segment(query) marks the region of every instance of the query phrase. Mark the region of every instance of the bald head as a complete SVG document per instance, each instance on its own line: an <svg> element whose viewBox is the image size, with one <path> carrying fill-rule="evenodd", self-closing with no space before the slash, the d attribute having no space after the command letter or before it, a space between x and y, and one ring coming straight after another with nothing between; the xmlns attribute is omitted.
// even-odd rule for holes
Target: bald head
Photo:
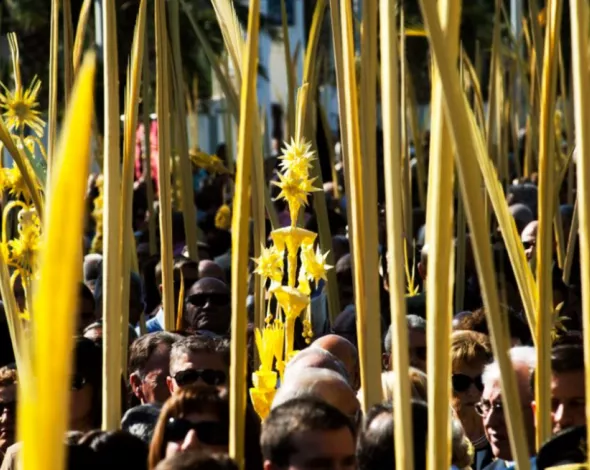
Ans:
<svg viewBox="0 0 590 470"><path fill-rule="evenodd" d="M350 384L349 375L345 365L340 359L331 353L319 347L312 346L300 352L287 364L284 377L285 381L297 375L305 375L309 369L323 369L335 372Z"/></svg>
<svg viewBox="0 0 590 470"><path fill-rule="evenodd" d="M312 369L307 370L305 374L297 374L289 377L285 376L285 381L279 389L273 401L272 407L273 409L290 400L297 398L309 397L321 400L333 406L348 416L355 417L360 409L360 405L357 399L354 391L346 381L337 373L333 371L324 369Z"/></svg>
<svg viewBox="0 0 590 470"><path fill-rule="evenodd" d="M323 349L331 353L343 363L347 370L350 382L354 389L358 389L359 383L357 383L359 377L358 369L359 365L358 360L358 352L356 347L348 340L338 335L330 334L317 339L312 346Z"/></svg>
<svg viewBox="0 0 590 470"><path fill-rule="evenodd" d="M198 275L199 279L210 278L217 279L225 283L226 282L225 275L224 271L218 264L213 261L209 260L200 260L198 267Z"/></svg>

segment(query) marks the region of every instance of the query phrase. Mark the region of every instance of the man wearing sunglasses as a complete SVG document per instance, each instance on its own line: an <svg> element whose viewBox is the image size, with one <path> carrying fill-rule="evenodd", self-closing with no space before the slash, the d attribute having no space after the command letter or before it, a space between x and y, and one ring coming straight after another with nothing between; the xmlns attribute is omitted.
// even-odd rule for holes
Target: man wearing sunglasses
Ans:
<svg viewBox="0 0 590 470"><path fill-rule="evenodd" d="M185 298L184 326L190 331L197 332L207 332L214 335L224 336L228 334L231 320L231 307L230 303L231 299L229 290L226 284L217 279L211 278L204 278L195 283L189 290Z"/></svg>
<svg viewBox="0 0 590 470"><path fill-rule="evenodd" d="M476 410L482 417L486 436L491 446L495 460L483 470L498 470L511 468L513 461L508 435L507 427L502 400L502 395L500 383L500 370L497 361L485 367L482 377L484 388L481 401L476 404ZM535 454L535 433L534 416L532 407L533 395L530 385L530 381L536 365L536 356L535 349L531 347L520 346L512 348L509 352L512 365L516 374L520 401L523 414L524 425L530 456Z"/></svg>
<svg viewBox="0 0 590 470"><path fill-rule="evenodd" d="M227 341L207 337L189 336L173 344L170 355L170 374L167 380L167 385L171 394L179 389L191 384L200 383L215 386L226 386L229 368L229 349Z"/></svg>

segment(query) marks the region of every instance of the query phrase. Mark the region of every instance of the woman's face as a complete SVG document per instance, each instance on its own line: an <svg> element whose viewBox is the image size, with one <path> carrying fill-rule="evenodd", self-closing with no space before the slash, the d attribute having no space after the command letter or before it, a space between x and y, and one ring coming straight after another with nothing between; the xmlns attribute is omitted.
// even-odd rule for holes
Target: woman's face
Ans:
<svg viewBox="0 0 590 470"><path fill-rule="evenodd" d="M483 389L483 385L481 379L481 375L483 371L483 363L480 367L463 365L453 370L453 376L452 380L453 384L453 407L458 417L462 424L468 438L473 441L484 435L482 419L475 410L475 405L480 401Z"/></svg>
<svg viewBox="0 0 590 470"><path fill-rule="evenodd" d="M165 450L165 459L178 453L190 450L203 450L211 452L228 453L228 437L229 426L225 423L221 423L216 415L212 413L191 413L182 418L175 420L169 421L167 427L167 440Z"/></svg>
<svg viewBox="0 0 590 470"><path fill-rule="evenodd" d="M473 408L480 400L483 390L483 384L481 378L483 370L483 365L479 366L473 366L464 365L453 370L453 376L452 380L453 386L453 400L455 409Z"/></svg>
<svg viewBox="0 0 590 470"><path fill-rule="evenodd" d="M72 381L70 396L70 430L85 431L92 429L94 427L92 421L93 392L92 385L82 378L75 376Z"/></svg>

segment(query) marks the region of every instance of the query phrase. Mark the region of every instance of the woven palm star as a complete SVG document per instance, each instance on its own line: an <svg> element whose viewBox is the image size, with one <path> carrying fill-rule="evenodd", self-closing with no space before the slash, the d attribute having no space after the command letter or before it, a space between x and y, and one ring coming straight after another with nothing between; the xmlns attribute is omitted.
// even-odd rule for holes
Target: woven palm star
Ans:
<svg viewBox="0 0 590 470"><path fill-rule="evenodd" d="M283 258L282 253L273 246L267 248L262 247L260 258L254 259L257 265L255 272L261 276L265 282L268 279L276 283L280 283L283 278Z"/></svg>
<svg viewBox="0 0 590 470"><path fill-rule="evenodd" d="M292 222L295 220L300 208L308 204L308 193L320 190L312 186L315 179L303 178L288 171L286 174L279 174L280 182L273 182L273 184L279 187L281 191L276 199L285 199L289 206L291 214Z"/></svg>
<svg viewBox="0 0 590 470"><path fill-rule="evenodd" d="M279 157L282 161L280 164L282 170L286 172L290 172L302 178L306 178L309 170L312 166L311 163L314 159L314 153L311 149L311 145L302 141L296 141L292 139L290 144L286 143L286 146L283 150L283 155Z"/></svg>
<svg viewBox="0 0 590 470"><path fill-rule="evenodd" d="M40 90L41 84L37 77L34 77L29 87L25 89L22 84L20 73L19 56L17 40L15 35L12 32L8 37L12 55L14 78L15 85L14 90L8 89L4 84L0 84L4 92L0 92L0 110L3 110L3 114L8 128L13 131L15 130L21 134L27 126L33 130L39 137L43 136L44 121L40 117L40 111L36 109L39 105L38 100L38 95Z"/></svg>
<svg viewBox="0 0 590 470"><path fill-rule="evenodd" d="M320 279L327 280L326 272L333 267L325 263L329 252L322 254L318 246L315 253L311 244L303 247L301 254L301 259L302 265L309 278L313 278L317 283Z"/></svg>

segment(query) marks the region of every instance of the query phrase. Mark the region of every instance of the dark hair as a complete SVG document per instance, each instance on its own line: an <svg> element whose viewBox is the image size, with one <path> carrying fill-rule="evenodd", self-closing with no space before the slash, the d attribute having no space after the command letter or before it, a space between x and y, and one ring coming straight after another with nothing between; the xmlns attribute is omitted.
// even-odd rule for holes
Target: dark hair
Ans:
<svg viewBox="0 0 590 470"><path fill-rule="evenodd" d="M553 373L562 373L584 371L584 351L582 345L567 344L565 345L561 345L553 348L551 352L551 369Z"/></svg>
<svg viewBox="0 0 590 470"><path fill-rule="evenodd" d="M313 430L328 431L335 431L344 428L350 430L351 434L355 439L355 430L349 418L332 406L318 400L310 398L299 398L288 401L272 410L262 426L261 441L262 453L265 461L270 461L278 467L288 467L291 457L297 450L294 446L292 439L294 433Z"/></svg>
<svg viewBox="0 0 590 470"><path fill-rule="evenodd" d="M573 372L580 372L584 373L585 368L584 363L584 352L582 344L564 344L552 348L551 353L551 370L552 374L557 374ZM533 370L530 379L530 387L534 394L535 388L535 370Z"/></svg>
<svg viewBox="0 0 590 470"><path fill-rule="evenodd" d="M151 442L153 435L159 416L161 410L161 406L154 404L145 404L133 407L126 412L122 419L121 426L122 430L137 437L148 444Z"/></svg>
<svg viewBox="0 0 590 470"><path fill-rule="evenodd" d="M368 412L363 429L359 438L357 449L357 461L359 470L390 470L396 468L395 462L393 409L390 403L374 405ZM412 415L414 451L414 470L422 470L426 468L426 447L428 426L428 410L426 402L412 400ZM372 423L380 416L385 416L386 424L372 427Z"/></svg>
<svg viewBox="0 0 590 470"><path fill-rule="evenodd" d="M176 280L177 275L180 280L180 270L187 264L191 265L198 270L198 264L190 259L182 255L176 255L173 260L173 275ZM158 286L162 284L162 263L160 260L155 267L155 276L156 282Z"/></svg>
<svg viewBox="0 0 590 470"><path fill-rule="evenodd" d="M171 346L182 338L178 335L164 331L147 334L139 338L132 343L129 356L129 374L137 373L136 372L143 376L145 367L151 356L160 346L165 345Z"/></svg>
<svg viewBox="0 0 590 470"><path fill-rule="evenodd" d="M151 442L149 454L149 468L154 469L159 462L165 458L166 439L165 432L167 423L170 418L182 418L187 415L193 413L209 413L217 416L220 422L225 422L229 423L229 404L227 400L222 399L218 389L214 387L195 385L191 385L183 388L167 400L163 406L155 429L153 438Z"/></svg>
<svg viewBox="0 0 590 470"><path fill-rule="evenodd" d="M75 341L73 374L77 375L84 379L92 388L92 426L98 428L101 426L102 400L102 357L101 348L90 339L83 337L77 337Z"/></svg>
<svg viewBox="0 0 590 470"><path fill-rule="evenodd" d="M172 366L179 357L185 354L196 353L219 354L223 360L225 364L229 366L229 345L227 340L221 339L216 339L203 336L189 336L179 340L172 345L170 356L170 365ZM173 375L171 366L170 370L170 374Z"/></svg>
<svg viewBox="0 0 590 470"><path fill-rule="evenodd" d="M468 313L462 313L456 317L453 323L453 330L470 330L490 336L484 307ZM508 307L506 313L511 338L517 338L524 345L530 344L531 338L530 330L527 322L523 318L523 314Z"/></svg>
<svg viewBox="0 0 590 470"><path fill-rule="evenodd" d="M238 467L234 461L224 454L214 454L201 451L191 451L177 454L161 462L157 465L156 470L238 470Z"/></svg>
<svg viewBox="0 0 590 470"><path fill-rule="evenodd" d="M95 452L95 457L98 464L98 468L113 470L147 470L148 445L140 439L124 431L115 431L113 432L101 432L97 433L91 432L88 438L84 438L79 442L85 444Z"/></svg>

